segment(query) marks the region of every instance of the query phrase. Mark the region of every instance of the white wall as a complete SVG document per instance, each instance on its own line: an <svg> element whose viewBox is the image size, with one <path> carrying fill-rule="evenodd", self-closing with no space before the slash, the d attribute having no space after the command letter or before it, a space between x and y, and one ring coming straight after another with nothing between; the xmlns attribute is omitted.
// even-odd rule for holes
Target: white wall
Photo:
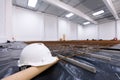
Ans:
<svg viewBox="0 0 120 80"><path fill-rule="evenodd" d="M99 34L99 39L108 40L110 40L114 38L115 36L115 22L116 21L112 22L101 24L97 25L100 27L98 28Z"/></svg>
<svg viewBox="0 0 120 80"><path fill-rule="evenodd" d="M118 21L117 22L117 36L120 41L120 20Z"/></svg>
<svg viewBox="0 0 120 80"><path fill-rule="evenodd" d="M67 33L68 27L70 27L66 20L62 19L59 19L58 22L58 37L59 39L64 37L62 36L65 35L65 38L67 41L68 37L68 31Z"/></svg>
<svg viewBox="0 0 120 80"><path fill-rule="evenodd" d="M24 8L15 7L14 5L13 10L13 32L15 40L20 41L37 41L41 40L52 41L60 40L58 39L63 38L63 34L64 36L65 34L66 40L77 40L78 36L77 28L77 24L71 22L64 19L62 19L52 15L43 13L38 13L30 10L22 9Z"/></svg>
<svg viewBox="0 0 120 80"><path fill-rule="evenodd" d="M114 38L115 36L115 22L111 22L97 25L90 24L92 25L83 26L76 24L61 18L59 18L55 16L47 14L34 12L35 11L27 10L22 8L16 7L14 5L13 10L13 36L14 36L16 40L21 41L32 41L47 40L51 41L55 40L59 40L61 37L62 39L64 34L67 41L68 40L84 40L89 39L89 40L93 39L97 39L110 40ZM117 21L117 35L120 40L120 21ZM3 13L2 15L4 15ZM0 30L2 31L4 30ZM1 34L2 32L0 33Z"/></svg>
<svg viewBox="0 0 120 80"><path fill-rule="evenodd" d="M5 42L6 42L8 38L9 41L12 37L12 19L11 21L12 17L12 0L0 0L0 43Z"/></svg>
<svg viewBox="0 0 120 80"><path fill-rule="evenodd" d="M0 37L5 35L5 27L4 29L5 23L4 24L5 17L5 1L4 0L0 0Z"/></svg>
<svg viewBox="0 0 120 80"><path fill-rule="evenodd" d="M78 38L78 24L76 24L72 22L68 21L69 26L67 30L68 34L68 40L77 40Z"/></svg>
<svg viewBox="0 0 120 80"><path fill-rule="evenodd" d="M96 25L92 25L84 26L78 25L78 39L81 40L91 39L89 40L94 39L100 39L107 40L111 40L117 36L117 37L120 41L120 20L117 21L117 26L115 25L116 24L115 21L101 24ZM117 27L117 31L114 29Z"/></svg>
<svg viewBox="0 0 120 80"><path fill-rule="evenodd" d="M44 38L44 18L42 13L37 13L32 11L17 7L12 8L14 9L13 20L13 25L14 23L13 28L14 38L18 41L36 41L43 40Z"/></svg>
<svg viewBox="0 0 120 80"><path fill-rule="evenodd" d="M63 38L63 35L65 35L65 40L77 40L78 38L78 31L77 30L78 28L77 24L71 22L64 19L59 18L58 23L58 39Z"/></svg>
<svg viewBox="0 0 120 80"><path fill-rule="evenodd" d="M1 43L6 41L5 32L5 26L4 28L5 24L5 0L0 0L0 43Z"/></svg>
<svg viewBox="0 0 120 80"><path fill-rule="evenodd" d="M52 15L46 14L43 16L45 17L44 22L45 27L44 25L45 29L45 40L48 41L54 41L58 40L58 21L57 17Z"/></svg>
<svg viewBox="0 0 120 80"><path fill-rule="evenodd" d="M5 33L8 40L12 40L13 36L13 32L12 19L13 16L12 15L13 9L12 11L13 7L12 9L13 6L12 5L12 0L6 0L5 5L5 27L6 33Z"/></svg>
<svg viewBox="0 0 120 80"><path fill-rule="evenodd" d="M78 26L78 40L85 40L84 31L84 30L83 26L79 25Z"/></svg>
<svg viewBox="0 0 120 80"><path fill-rule="evenodd" d="M79 40L85 40L89 39L90 40L94 39L98 39L98 26L93 24L85 26L83 26L79 25L78 28L78 36Z"/></svg>
<svg viewBox="0 0 120 80"><path fill-rule="evenodd" d="M84 37L85 41L87 39L91 40L94 39L98 39L98 26L94 24L90 24L92 25L84 26L83 25L84 31L84 35L85 39Z"/></svg>

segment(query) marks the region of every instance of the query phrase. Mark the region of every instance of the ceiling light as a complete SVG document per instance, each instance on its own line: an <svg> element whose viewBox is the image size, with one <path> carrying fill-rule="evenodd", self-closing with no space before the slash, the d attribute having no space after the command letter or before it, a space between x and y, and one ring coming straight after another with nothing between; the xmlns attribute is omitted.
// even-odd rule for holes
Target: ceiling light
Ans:
<svg viewBox="0 0 120 80"><path fill-rule="evenodd" d="M90 22L85 22L82 24L86 25L90 24Z"/></svg>
<svg viewBox="0 0 120 80"><path fill-rule="evenodd" d="M74 15L73 13L70 13L65 16L68 18Z"/></svg>
<svg viewBox="0 0 120 80"><path fill-rule="evenodd" d="M104 10L101 10L92 14L94 16L100 15L100 14L104 13Z"/></svg>
<svg viewBox="0 0 120 80"><path fill-rule="evenodd" d="M37 3L38 0L29 0L28 2L28 6L33 7L35 7Z"/></svg>

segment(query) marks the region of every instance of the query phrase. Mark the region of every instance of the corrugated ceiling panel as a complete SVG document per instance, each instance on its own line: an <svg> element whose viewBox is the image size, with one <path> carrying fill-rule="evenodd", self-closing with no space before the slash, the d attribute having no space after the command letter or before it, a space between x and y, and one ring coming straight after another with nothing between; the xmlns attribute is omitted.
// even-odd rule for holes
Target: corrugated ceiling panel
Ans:
<svg viewBox="0 0 120 80"><path fill-rule="evenodd" d="M72 6L76 6L83 2L83 0L71 0L67 3Z"/></svg>
<svg viewBox="0 0 120 80"><path fill-rule="evenodd" d="M47 13L59 16L63 14L63 13L66 11L62 9L54 6L52 5L51 5L44 11Z"/></svg>
<svg viewBox="0 0 120 80"><path fill-rule="evenodd" d="M16 4L20 6L27 7L28 0L16 0Z"/></svg>
<svg viewBox="0 0 120 80"><path fill-rule="evenodd" d="M47 8L48 6L49 8L49 4L42 1L42 2L39 3L38 11L44 12Z"/></svg>

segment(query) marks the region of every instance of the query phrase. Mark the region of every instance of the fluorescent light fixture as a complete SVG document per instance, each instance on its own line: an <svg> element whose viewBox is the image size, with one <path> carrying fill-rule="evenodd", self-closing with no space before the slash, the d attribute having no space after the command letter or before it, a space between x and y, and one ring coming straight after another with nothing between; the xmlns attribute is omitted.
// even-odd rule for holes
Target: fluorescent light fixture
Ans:
<svg viewBox="0 0 120 80"><path fill-rule="evenodd" d="M74 15L73 13L70 13L65 16L68 18Z"/></svg>
<svg viewBox="0 0 120 80"><path fill-rule="evenodd" d="M82 24L86 25L90 24L90 22L85 22Z"/></svg>
<svg viewBox="0 0 120 80"><path fill-rule="evenodd" d="M37 3L38 0L29 0L28 2L28 6L33 7L35 7Z"/></svg>
<svg viewBox="0 0 120 80"><path fill-rule="evenodd" d="M100 14L104 13L104 10L101 10L92 14L94 16L100 15Z"/></svg>

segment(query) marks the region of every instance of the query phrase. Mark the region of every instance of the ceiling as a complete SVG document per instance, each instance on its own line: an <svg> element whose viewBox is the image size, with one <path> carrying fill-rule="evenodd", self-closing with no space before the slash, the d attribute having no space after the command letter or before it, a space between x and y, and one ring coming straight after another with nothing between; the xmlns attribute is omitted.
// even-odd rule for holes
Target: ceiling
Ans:
<svg viewBox="0 0 120 80"><path fill-rule="evenodd" d="M120 0L112 0L112 1L117 12L120 18Z"/></svg>
<svg viewBox="0 0 120 80"><path fill-rule="evenodd" d="M88 16L99 23L102 23L111 21L115 20L115 19L112 14L106 6L103 1L104 0L59 0L62 2L70 6L71 6L76 9L81 11L82 12L86 15ZM29 9L35 11L39 11L41 12L50 14L55 15L59 17L65 18L71 21L78 23L82 25L83 23L87 21L87 20L77 15L75 15L69 18L66 18L65 15L69 13L69 12L59 7L53 5L49 3L47 3L43 0L38 0L38 2L35 8L28 7L27 2L28 4L28 0L13 0L13 5L27 9ZM117 13L119 16L120 18L120 0L112 0L114 6L116 11L117 11ZM105 12L105 13L98 16L95 16L91 15L95 12L96 12L100 10L104 10Z"/></svg>

